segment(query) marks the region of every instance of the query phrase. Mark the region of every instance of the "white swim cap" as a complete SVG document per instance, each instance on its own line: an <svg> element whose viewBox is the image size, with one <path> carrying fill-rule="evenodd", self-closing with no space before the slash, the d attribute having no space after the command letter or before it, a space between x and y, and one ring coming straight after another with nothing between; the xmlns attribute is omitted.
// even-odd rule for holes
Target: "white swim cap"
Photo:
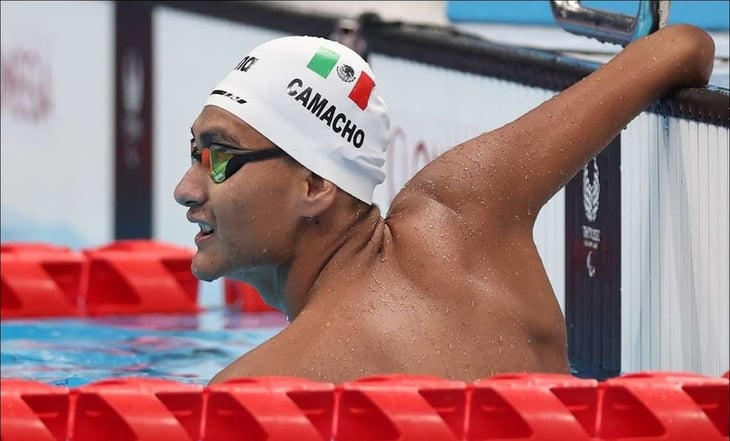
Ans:
<svg viewBox="0 0 730 441"><path fill-rule="evenodd" d="M335 184L338 188L371 205L375 186L383 182L385 175L383 168L389 133L389 121L385 103L377 93L375 78L368 64L357 53L343 45L320 37L292 36L271 40L256 47L213 90L206 103L226 110L242 119L308 169Z"/></svg>

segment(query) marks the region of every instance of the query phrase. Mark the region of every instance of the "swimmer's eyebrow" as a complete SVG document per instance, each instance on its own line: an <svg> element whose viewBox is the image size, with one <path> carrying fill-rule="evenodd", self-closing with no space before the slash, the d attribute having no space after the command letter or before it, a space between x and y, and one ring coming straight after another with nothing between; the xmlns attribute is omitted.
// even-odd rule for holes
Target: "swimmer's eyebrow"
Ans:
<svg viewBox="0 0 730 441"><path fill-rule="evenodd" d="M198 140L202 146L209 146L213 144L236 148L241 148L235 138L223 129L217 128L210 128L212 129L207 129L198 135ZM191 134L195 139L195 135L191 127Z"/></svg>

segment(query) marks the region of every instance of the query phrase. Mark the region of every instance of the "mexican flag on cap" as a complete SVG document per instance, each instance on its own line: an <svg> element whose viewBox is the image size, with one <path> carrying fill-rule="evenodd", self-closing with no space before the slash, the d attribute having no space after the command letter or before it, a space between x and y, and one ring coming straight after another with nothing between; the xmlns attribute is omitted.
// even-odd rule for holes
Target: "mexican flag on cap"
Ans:
<svg viewBox="0 0 730 441"><path fill-rule="evenodd" d="M339 54L332 50L322 46L318 50L311 59L306 67L326 79L335 67L340 58ZM365 110L367 107L371 92L375 85L373 79L368 76L366 72L361 71L357 79L348 96L360 109ZM350 66L346 65L341 65L340 78L344 81L351 81L354 76L354 72Z"/></svg>

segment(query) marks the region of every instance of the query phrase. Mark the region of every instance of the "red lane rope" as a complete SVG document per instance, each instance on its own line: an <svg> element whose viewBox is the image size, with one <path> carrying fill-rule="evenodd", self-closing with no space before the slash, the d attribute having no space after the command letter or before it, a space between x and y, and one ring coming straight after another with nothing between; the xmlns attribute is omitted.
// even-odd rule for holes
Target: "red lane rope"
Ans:
<svg viewBox="0 0 730 441"><path fill-rule="evenodd" d="M337 384L287 377L246 377L207 387L154 378L107 379L75 388L58 387L25 380L3 379L0 388L2 408L0 435L4 441L36 440L111 441L146 440L287 440L431 440L623 440L644 441L728 440L729 375L719 378L676 372L640 372L602 381L550 374L503 374L468 383L435 377L396 374L370 377Z"/></svg>

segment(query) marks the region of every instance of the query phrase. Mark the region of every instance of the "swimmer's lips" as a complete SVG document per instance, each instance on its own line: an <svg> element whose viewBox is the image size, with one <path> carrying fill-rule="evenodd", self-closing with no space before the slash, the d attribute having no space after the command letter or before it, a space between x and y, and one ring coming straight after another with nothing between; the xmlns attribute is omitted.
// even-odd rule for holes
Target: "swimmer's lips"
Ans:
<svg viewBox="0 0 730 441"><path fill-rule="evenodd" d="M196 222L200 228L200 232L195 236L195 241L198 245L204 240L208 238L213 234L215 230L209 224L201 222Z"/></svg>

